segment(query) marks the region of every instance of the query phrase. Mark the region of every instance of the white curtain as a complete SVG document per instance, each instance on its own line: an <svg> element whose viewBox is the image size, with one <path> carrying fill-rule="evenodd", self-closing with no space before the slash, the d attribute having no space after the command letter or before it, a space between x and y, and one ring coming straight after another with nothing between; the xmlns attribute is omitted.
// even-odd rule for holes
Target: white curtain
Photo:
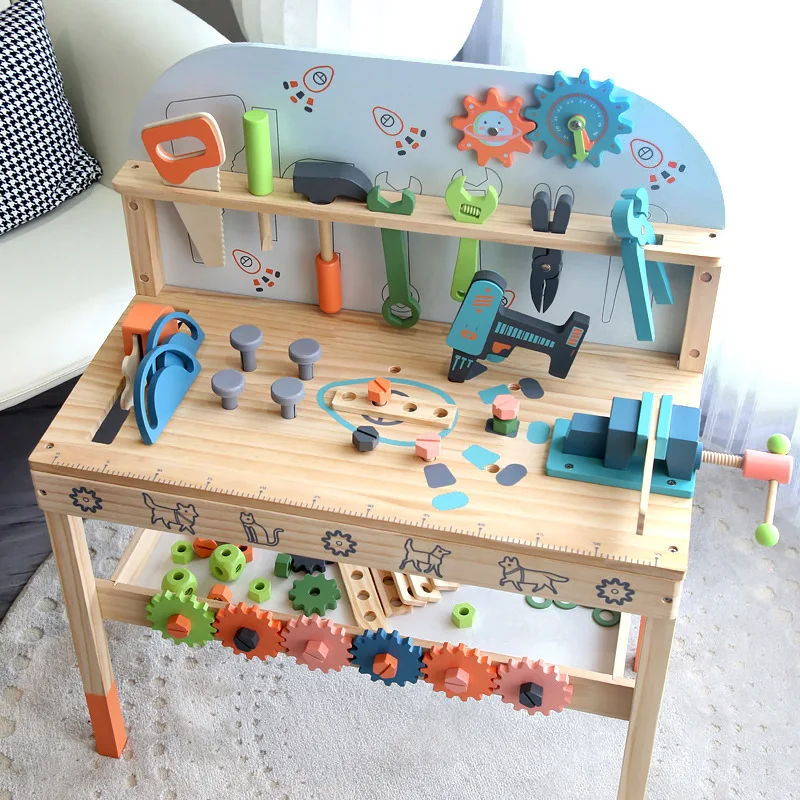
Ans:
<svg viewBox="0 0 800 800"><path fill-rule="evenodd" d="M798 208L800 149L800 113L793 88L797 51L796 30L785 15L790 5L768 0L746 10L744 4L714 0L672 0L668 3L617 2L612 8L578 0L569 4L568 20L552 13L553 7L531 0L503 0L503 64L550 74L558 69L575 76L586 66L595 78L613 78L617 84L656 103L676 117L697 138L717 170L725 197L727 250L716 311L711 356L706 371L704 398L705 445L738 453L747 447L764 450L768 434L782 431L800 445L800 360L795 334L798 279L796 238L800 225L793 217ZM794 522L800 521L797 481L779 493L779 509Z"/></svg>
<svg viewBox="0 0 800 800"><path fill-rule="evenodd" d="M480 8L482 0L231 0L239 23L248 41L282 44L294 47L303 47L413 59L452 60L466 40Z"/></svg>

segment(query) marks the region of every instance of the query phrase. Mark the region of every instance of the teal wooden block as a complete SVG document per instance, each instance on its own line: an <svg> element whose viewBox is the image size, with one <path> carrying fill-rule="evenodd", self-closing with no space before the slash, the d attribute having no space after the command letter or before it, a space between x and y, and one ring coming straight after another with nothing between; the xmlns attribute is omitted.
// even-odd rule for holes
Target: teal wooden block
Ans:
<svg viewBox="0 0 800 800"><path fill-rule="evenodd" d="M700 408L673 405L671 423L666 455L666 470L671 478L685 480L689 479L700 465L702 453L702 446L699 442L700 420Z"/></svg>
<svg viewBox="0 0 800 800"><path fill-rule="evenodd" d="M636 443L634 451L634 455L638 457L644 458L649 434L654 402L654 394L651 392L643 392L636 434Z"/></svg>
<svg viewBox="0 0 800 800"><path fill-rule="evenodd" d="M673 403L673 399L671 395L663 395L661 401L659 412L659 416L657 424L655 458L661 460L666 459L668 440L672 414Z"/></svg>
<svg viewBox="0 0 800 800"><path fill-rule="evenodd" d="M584 457L563 453L563 443L571 421L559 417L555 422L546 464L546 474L551 477L555 477L595 484L641 491L643 460L638 458L632 458L626 469L613 469L605 467L600 459ZM666 474L664 461L655 461L651 485L651 493L686 498L690 498L694 495L695 479L694 473L690 480L675 479Z"/></svg>
<svg viewBox="0 0 800 800"><path fill-rule="evenodd" d="M563 448L565 453L570 454L601 459L604 455L609 422L608 417L579 413L575 413L566 434Z"/></svg>
<svg viewBox="0 0 800 800"><path fill-rule="evenodd" d="M612 401L604 459L604 466L613 469L625 469L633 456L636 445L636 438L639 418L642 405L641 401L627 398L614 397Z"/></svg>

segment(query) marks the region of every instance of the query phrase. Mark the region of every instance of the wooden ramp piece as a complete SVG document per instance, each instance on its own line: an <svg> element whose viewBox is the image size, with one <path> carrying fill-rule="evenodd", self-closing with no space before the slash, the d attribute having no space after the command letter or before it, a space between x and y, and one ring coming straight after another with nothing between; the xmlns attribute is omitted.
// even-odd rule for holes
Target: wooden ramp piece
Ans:
<svg viewBox="0 0 800 800"><path fill-rule="evenodd" d="M407 614L411 612L412 607L403 603L401 599L392 573L386 570L372 569L371 572L385 616L388 617Z"/></svg>
<svg viewBox="0 0 800 800"><path fill-rule="evenodd" d="M441 593L433 586L430 578L408 574L407 577L409 584L411 594L415 599L420 600L426 603L433 603L441 601Z"/></svg>
<svg viewBox="0 0 800 800"><path fill-rule="evenodd" d="M393 572L392 576L401 601L408 606L417 607L426 605L426 601L417 599L411 592L410 585L408 578L409 576L403 573L397 572Z"/></svg>
<svg viewBox="0 0 800 800"><path fill-rule="evenodd" d="M460 585L459 583L435 578L431 578L430 580L434 588L441 592L448 592L457 590Z"/></svg>
<svg viewBox="0 0 800 800"><path fill-rule="evenodd" d="M386 627L386 619L370 570L366 568L352 565L339 564L341 575L355 619L358 625L366 629L375 630Z"/></svg>

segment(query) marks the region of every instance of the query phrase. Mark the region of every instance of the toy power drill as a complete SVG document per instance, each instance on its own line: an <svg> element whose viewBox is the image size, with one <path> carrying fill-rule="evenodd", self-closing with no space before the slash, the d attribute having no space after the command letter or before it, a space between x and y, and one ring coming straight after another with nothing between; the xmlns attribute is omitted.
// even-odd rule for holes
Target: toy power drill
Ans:
<svg viewBox="0 0 800 800"><path fill-rule="evenodd" d="M453 351L448 377L451 382L464 382L479 372L469 373L477 361L491 354L504 358L517 346L545 353L550 356L549 374L555 377L566 378L589 327L590 317L574 311L565 324L559 326L504 308L502 304L506 283L498 273L482 269L475 274L446 339L446 343Z"/></svg>

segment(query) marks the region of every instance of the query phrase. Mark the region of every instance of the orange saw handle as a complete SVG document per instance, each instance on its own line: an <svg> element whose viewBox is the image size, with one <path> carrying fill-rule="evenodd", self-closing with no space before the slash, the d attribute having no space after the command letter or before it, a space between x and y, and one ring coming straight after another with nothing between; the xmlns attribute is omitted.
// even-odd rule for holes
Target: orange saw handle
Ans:
<svg viewBox="0 0 800 800"><path fill-rule="evenodd" d="M211 167L218 167L225 161L225 149L221 131L214 117L206 112L198 112L191 114L153 123L144 127L141 134L142 141L153 164L164 181L176 185L182 184L196 171ZM170 154L163 146L166 142L192 137L198 139L203 145L203 149L177 155Z"/></svg>

